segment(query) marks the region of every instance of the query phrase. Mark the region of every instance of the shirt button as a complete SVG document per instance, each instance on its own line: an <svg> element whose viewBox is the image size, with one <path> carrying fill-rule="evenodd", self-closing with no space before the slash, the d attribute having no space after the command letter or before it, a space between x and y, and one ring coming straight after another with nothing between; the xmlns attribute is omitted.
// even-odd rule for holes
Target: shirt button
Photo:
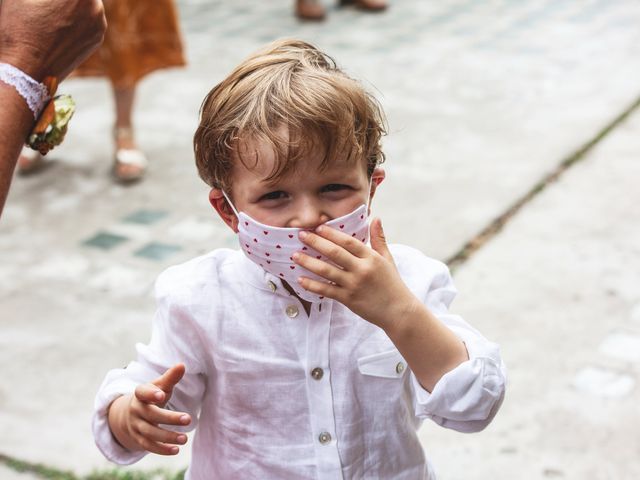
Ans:
<svg viewBox="0 0 640 480"><path fill-rule="evenodd" d="M396 373L400 374L404 372L405 368L405 367L404 363L400 362L396 364Z"/></svg>
<svg viewBox="0 0 640 480"><path fill-rule="evenodd" d="M285 311L287 316L291 318L296 318L299 312L299 311L296 305L290 305L288 306L287 306Z"/></svg>
<svg viewBox="0 0 640 480"><path fill-rule="evenodd" d="M314 380L321 380L323 376L324 373L322 368L316 367L311 371L311 375Z"/></svg>
<svg viewBox="0 0 640 480"><path fill-rule="evenodd" d="M268 284L269 289L273 292L275 292L277 288L276 284L272 281L268 281L267 286Z"/></svg>
<svg viewBox="0 0 640 480"><path fill-rule="evenodd" d="M325 445L331 442L332 438L331 435L327 432L322 432L319 436L319 442L323 445Z"/></svg>

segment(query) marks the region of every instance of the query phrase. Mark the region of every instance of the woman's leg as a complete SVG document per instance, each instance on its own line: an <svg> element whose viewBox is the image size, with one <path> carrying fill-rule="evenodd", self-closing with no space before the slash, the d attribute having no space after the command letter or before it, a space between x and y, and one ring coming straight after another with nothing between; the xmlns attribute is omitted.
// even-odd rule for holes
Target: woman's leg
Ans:
<svg viewBox="0 0 640 480"><path fill-rule="evenodd" d="M132 121L134 102L135 98L136 86L134 85L130 87L113 87L113 91L116 111L114 134L115 145L116 151L114 169L114 175L118 180L127 182L140 179L144 173L146 166L146 159L143 153L139 151L135 142L134 131Z"/></svg>
<svg viewBox="0 0 640 480"><path fill-rule="evenodd" d="M115 140L117 149L135 149L136 147L134 139L132 121L133 106L135 97L135 85L130 87L113 87L113 92L116 112L115 125Z"/></svg>

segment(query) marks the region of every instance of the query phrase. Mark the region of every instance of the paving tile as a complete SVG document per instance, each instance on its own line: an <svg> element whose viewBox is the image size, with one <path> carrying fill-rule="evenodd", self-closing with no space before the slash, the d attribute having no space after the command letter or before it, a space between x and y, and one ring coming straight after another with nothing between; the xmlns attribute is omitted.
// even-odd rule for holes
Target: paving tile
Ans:
<svg viewBox="0 0 640 480"><path fill-rule="evenodd" d="M159 221L168 216L169 212L160 210L139 210L123 218L124 222L140 224L146 225L150 225Z"/></svg>
<svg viewBox="0 0 640 480"><path fill-rule="evenodd" d="M110 250L127 241L129 239L123 236L107 232L99 232L83 242L83 245L100 249L105 250Z"/></svg>
<svg viewBox="0 0 640 480"><path fill-rule="evenodd" d="M135 256L145 258L152 260L161 261L166 259L172 256L176 253L182 250L182 246L161 243L157 242L152 242L133 252Z"/></svg>

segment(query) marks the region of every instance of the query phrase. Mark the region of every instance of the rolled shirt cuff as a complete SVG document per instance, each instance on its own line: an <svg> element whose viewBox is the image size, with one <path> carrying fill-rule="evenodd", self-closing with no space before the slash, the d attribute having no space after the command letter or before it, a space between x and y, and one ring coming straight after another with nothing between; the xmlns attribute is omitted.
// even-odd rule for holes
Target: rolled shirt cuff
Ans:
<svg viewBox="0 0 640 480"><path fill-rule="evenodd" d="M108 423L108 411L112 402L119 397L134 392L137 384L133 381L122 378L111 383L110 375L116 371L111 371L107 376L95 399L94 408L94 414L92 418L92 429L96 445L103 455L110 461L120 465L130 465L142 459L147 453L147 451L133 452L125 448L119 444L113 435Z"/></svg>
<svg viewBox="0 0 640 480"><path fill-rule="evenodd" d="M437 383L431 393L422 387L412 372L411 379L415 395L415 410L418 417L429 418L446 427L461 431L477 431L489 424L496 412L504 397L506 378L506 371L500 357L499 348L497 344L475 338L463 339L469 355L469 359L444 375Z"/></svg>

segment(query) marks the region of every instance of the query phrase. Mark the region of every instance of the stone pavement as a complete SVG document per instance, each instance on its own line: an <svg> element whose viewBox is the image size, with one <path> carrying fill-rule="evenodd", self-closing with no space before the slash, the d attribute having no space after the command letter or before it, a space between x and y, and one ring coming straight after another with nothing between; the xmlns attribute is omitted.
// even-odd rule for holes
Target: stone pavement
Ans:
<svg viewBox="0 0 640 480"><path fill-rule="evenodd" d="M373 205L392 241L413 245L437 258L448 259L562 161L595 137L640 96L640 4L633 1L398 1L383 15L366 15L351 9L332 10L324 25L300 24L291 17L292 1L185 1L179 2L189 59L187 69L153 74L141 86L136 117L140 143L153 162L145 183L129 188L113 185L108 176L112 152L110 133L113 116L107 84L101 80L70 80L61 88L75 96L79 107L65 146L53 152L54 164L39 176L15 180L0 226L0 432L0 454L81 474L109 466L94 448L89 426L93 396L107 369L127 363L134 352L134 342L148 340L153 305L149 289L160 270L218 246L235 246L235 238L211 215L206 186L196 178L190 142L202 97L244 56L271 39L290 35L312 41L332 54L346 70L369 85L381 100L389 116L390 134L385 141L388 177ZM631 479L640 476L639 414L640 252L638 169L640 122L637 112L514 216L502 232L455 272L461 296L453 306L489 337L501 344L510 374L510 387L502 412L484 433L468 436L426 425L420 434L443 480L501 478ZM134 468L183 467L188 461L188 451L173 459L147 458Z"/></svg>
<svg viewBox="0 0 640 480"><path fill-rule="evenodd" d="M640 114L639 110L560 180L550 186L522 210L494 241L490 242L456 273L456 285L462 293L455 307L489 337L499 339L509 370L509 389L503 409L489 429L478 436L462 436L428 426L421 432L424 444L446 479L490 479L515 478L522 480L545 478L589 479L640 479L640 409L640 218L638 182L640 178Z"/></svg>

